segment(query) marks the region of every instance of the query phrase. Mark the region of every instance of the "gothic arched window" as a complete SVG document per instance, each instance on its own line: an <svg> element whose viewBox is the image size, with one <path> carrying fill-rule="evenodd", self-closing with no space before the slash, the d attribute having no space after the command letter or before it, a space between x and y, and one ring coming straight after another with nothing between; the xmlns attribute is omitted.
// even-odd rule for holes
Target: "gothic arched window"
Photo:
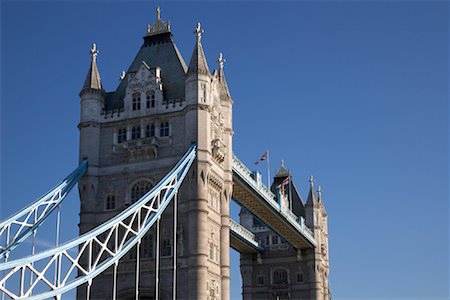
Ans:
<svg viewBox="0 0 450 300"><path fill-rule="evenodd" d="M141 180L134 184L131 189L131 196L130 194L131 203L133 203L137 201L139 199L146 193L150 190L152 186L150 182L145 180Z"/></svg>
<svg viewBox="0 0 450 300"><path fill-rule="evenodd" d="M303 273L299 272L298 274L297 272L297 281L298 283L302 283L304 281L303 277Z"/></svg>
<svg viewBox="0 0 450 300"><path fill-rule="evenodd" d="M153 107L151 108L155 107L155 95L154 91L148 91L146 92L147 108Z"/></svg>
<svg viewBox="0 0 450 300"><path fill-rule="evenodd" d="M161 122L160 127L160 137L164 137L169 136L169 122L167 121L165 122Z"/></svg>
<svg viewBox="0 0 450 300"><path fill-rule="evenodd" d="M273 272L273 284L288 284L288 277L287 270L283 269L278 269Z"/></svg>
<svg viewBox="0 0 450 300"><path fill-rule="evenodd" d="M122 143L122 142L126 141L126 137L127 133L125 128L121 129L118 130L117 141L118 143Z"/></svg>
<svg viewBox="0 0 450 300"><path fill-rule="evenodd" d="M162 247L161 256L171 256L172 254L172 250L171 243L170 239L164 239L162 242Z"/></svg>
<svg viewBox="0 0 450 300"><path fill-rule="evenodd" d="M106 200L106 209L109 210L115 209L115 195L109 195Z"/></svg>
<svg viewBox="0 0 450 300"><path fill-rule="evenodd" d="M133 93L132 98L132 109L133 111L138 110L140 110L141 106L141 102L140 93L136 92L137 93Z"/></svg>
<svg viewBox="0 0 450 300"><path fill-rule="evenodd" d="M132 130L131 138L132 140L136 139L139 139L141 136L141 130L139 126L135 126L137 127L133 127Z"/></svg>
<svg viewBox="0 0 450 300"><path fill-rule="evenodd" d="M272 235L271 242L272 245L277 245L278 243L278 236L276 235Z"/></svg>
<svg viewBox="0 0 450 300"><path fill-rule="evenodd" d="M153 237L152 235L146 234L143 239L142 242L142 257L144 258L148 258L153 257Z"/></svg>
<svg viewBox="0 0 450 300"><path fill-rule="evenodd" d="M212 243L210 243L210 252L209 256L211 260L214 260L214 244Z"/></svg>
<svg viewBox="0 0 450 300"><path fill-rule="evenodd" d="M154 124L151 124L146 126L146 137L154 137L155 135L155 128Z"/></svg>
<svg viewBox="0 0 450 300"><path fill-rule="evenodd" d="M264 285L264 276L260 273L259 275L258 273L257 280L257 284L260 285Z"/></svg>

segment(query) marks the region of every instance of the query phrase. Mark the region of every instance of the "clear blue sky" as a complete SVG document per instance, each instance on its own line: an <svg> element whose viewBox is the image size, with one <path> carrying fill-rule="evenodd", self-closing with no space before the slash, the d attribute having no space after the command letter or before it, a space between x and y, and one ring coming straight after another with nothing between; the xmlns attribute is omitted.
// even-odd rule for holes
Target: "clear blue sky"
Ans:
<svg viewBox="0 0 450 300"><path fill-rule="evenodd" d="M449 122L449 5L446 1L331 2L223 2L215 4L207 2L161 2L163 18L171 20L175 41L186 61L190 59L195 40L192 32L197 21L202 22L205 32L202 41L211 69L215 67L216 56L221 50L227 60L225 70L234 103L234 151L249 167L268 148L271 152L272 171L284 159L303 195L307 195L307 177L312 174L323 188L324 200L329 217L330 280L335 299L396 299L447 299L449 295ZM10 2L2 2L1 23L1 216L6 217L43 193L76 167L78 159L79 92L87 71L91 43L96 42L100 51L98 62L104 86L109 91L116 88L121 71L126 70L140 47L147 23L154 21L156 2ZM78 196L75 191L63 211L66 239L76 236L79 211ZM232 252L232 295L238 300L240 293L239 256Z"/></svg>

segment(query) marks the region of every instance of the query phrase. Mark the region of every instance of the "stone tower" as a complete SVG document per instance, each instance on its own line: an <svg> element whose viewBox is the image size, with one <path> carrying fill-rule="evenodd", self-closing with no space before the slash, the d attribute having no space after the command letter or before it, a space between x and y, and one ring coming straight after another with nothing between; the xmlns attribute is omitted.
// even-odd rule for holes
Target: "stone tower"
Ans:
<svg viewBox="0 0 450 300"><path fill-rule="evenodd" d="M189 67L184 61L174 42L169 22L163 21L158 7L156 21L149 25L142 45L127 71L123 72L117 89L112 92L105 92L102 86L96 60L98 52L95 44L91 51L92 60L85 83L80 94L81 115L79 124L80 134L80 160L87 157L89 165L87 174L79 182L81 206L79 229L81 234L109 219L137 200L157 183L177 162L193 142L197 144L197 158L192 166L178 195L178 220L177 235L173 236L172 206L168 207L161 220L160 298L166 299L172 296L172 256L177 255L178 264L177 293L186 299L229 299L230 282L229 265L229 204L232 192L232 101L224 75L222 53L217 60L218 68L210 73L201 42L203 32L199 22L194 32L196 40ZM155 233L153 229L141 241L140 299L153 299L155 286ZM128 256L121 259L119 265L118 294L121 299L134 299L136 257L131 250ZM108 299L112 294L112 271L108 270L92 282L91 298ZM80 287L77 291L77 298L85 298L86 287ZM177 244L177 253L173 253L174 240Z"/></svg>
<svg viewBox="0 0 450 300"><path fill-rule="evenodd" d="M297 220L300 224L304 224L309 228L317 243L317 248L296 249L269 228L246 209L242 209L240 213L240 223L254 234L260 246L265 250L256 257L250 254L241 254L241 272L243 280L243 300L269 299L277 300L286 299L307 300L311 299L324 300L329 300L328 277L329 268L328 253L328 239L327 216L322 199L322 192L320 186L316 194L314 189L312 176L310 180L310 191L305 205L300 193L296 187L289 170L282 164L281 168L276 172L271 188L283 210ZM260 176L257 172L254 176Z"/></svg>

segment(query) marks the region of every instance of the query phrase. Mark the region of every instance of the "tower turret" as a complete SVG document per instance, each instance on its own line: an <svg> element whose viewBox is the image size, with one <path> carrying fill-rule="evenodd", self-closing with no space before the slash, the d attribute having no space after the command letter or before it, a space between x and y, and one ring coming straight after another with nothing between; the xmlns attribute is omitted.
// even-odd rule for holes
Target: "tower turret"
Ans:
<svg viewBox="0 0 450 300"><path fill-rule="evenodd" d="M100 126L101 116L105 101L105 94L101 82L96 60L98 52L95 42L90 50L91 58L91 62L84 84L80 93L80 122L78 126L80 133L80 147L79 160L88 159L88 174L80 179L78 186L79 190L81 203L80 226L80 233L84 233L93 227L95 223L95 217L88 212L94 211L95 201L98 188L98 172L100 152Z"/></svg>
<svg viewBox="0 0 450 300"><path fill-rule="evenodd" d="M80 159L88 158L89 166L98 166L99 153L100 131L99 124L102 111L104 107L105 95L101 82L96 60L99 52L94 42L90 51L91 57L91 63L82 89L79 95L80 97L80 106L81 110L79 127L80 131Z"/></svg>
<svg viewBox="0 0 450 300"><path fill-rule="evenodd" d="M198 22L194 32L196 36L196 42L191 58L187 72L186 77L186 99L188 104L208 104L211 85L211 76L205 56L201 42L202 34L205 31L201 28L201 24Z"/></svg>
<svg viewBox="0 0 450 300"><path fill-rule="evenodd" d="M96 59L99 53L95 43L94 43L90 51L91 57L91 63L84 83L82 89L79 94L81 102L81 112L80 121L82 122L95 121L99 121L101 113L104 107L104 91L101 82L100 76L97 65Z"/></svg>
<svg viewBox="0 0 450 300"><path fill-rule="evenodd" d="M322 200L322 191L320 187L317 192L317 197L314 188L314 180L313 176L309 176L310 188L307 201L305 207L306 224L313 232L314 237L317 243L316 247L307 251L307 264L309 269L313 270L309 279L312 283L313 287L311 290L311 298L318 299L328 299L328 250L327 252L328 244L327 221L326 213L324 211Z"/></svg>
<svg viewBox="0 0 450 300"><path fill-rule="evenodd" d="M193 258L195 262L190 271L189 277L198 281L207 283L208 288L206 291L203 286L197 286L191 293L189 298L198 299L206 299L208 294L212 298L229 299L230 278L229 265L229 203L232 193L233 184L232 179L232 114L231 101L221 101L219 83L216 71L214 76L210 73L201 41L203 31L199 22L193 32L197 38L186 75L185 90L186 104L189 108L186 113L186 139L197 143L197 160L193 167L196 175L196 183L193 198L189 203L191 209L189 213L189 227L192 233L191 237ZM208 247L216 247L221 250L214 256L221 267L214 272L214 265L208 258ZM217 287L216 291L212 290L213 285ZM215 222L211 220L216 217ZM204 213L209 211L209 215Z"/></svg>
<svg viewBox="0 0 450 300"><path fill-rule="evenodd" d="M327 215L324 204L322 198L322 190L319 185L317 192L318 196L319 209L320 227L321 231L320 242L321 268L319 271L320 272L323 290L324 299L329 299L329 293L330 295L329 286L329 262L328 239L328 226Z"/></svg>
<svg viewBox="0 0 450 300"><path fill-rule="evenodd" d="M200 75L209 76L211 75L208 67L203 49L201 42L202 34L205 31L201 27L200 21L198 22L194 32L196 36L196 43L190 62L187 73L188 77L194 75L192 76Z"/></svg>

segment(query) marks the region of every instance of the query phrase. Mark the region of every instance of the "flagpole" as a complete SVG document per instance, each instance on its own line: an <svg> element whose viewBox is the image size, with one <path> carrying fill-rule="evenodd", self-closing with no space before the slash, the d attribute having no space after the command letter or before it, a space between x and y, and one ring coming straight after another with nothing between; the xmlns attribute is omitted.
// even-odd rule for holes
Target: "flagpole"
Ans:
<svg viewBox="0 0 450 300"><path fill-rule="evenodd" d="M269 150L267 150L267 170L268 168L267 173L267 186L270 191L270 159Z"/></svg>
<svg viewBox="0 0 450 300"><path fill-rule="evenodd" d="M289 199L290 209L292 212L292 186L291 188L292 182L291 184L292 180L290 170L289 171Z"/></svg>

